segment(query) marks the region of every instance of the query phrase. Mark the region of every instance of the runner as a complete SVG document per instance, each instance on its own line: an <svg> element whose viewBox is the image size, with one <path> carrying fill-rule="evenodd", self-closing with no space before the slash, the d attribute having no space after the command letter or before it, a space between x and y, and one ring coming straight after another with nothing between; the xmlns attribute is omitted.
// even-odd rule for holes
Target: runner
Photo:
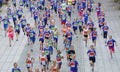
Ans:
<svg viewBox="0 0 120 72"><path fill-rule="evenodd" d="M15 26L15 23L17 19L17 15L16 10L12 13L12 18Z"/></svg>
<svg viewBox="0 0 120 72"><path fill-rule="evenodd" d="M107 45L110 51L111 60L113 58L113 54L115 51L115 49L114 45L115 43L117 47L117 44L115 40L113 39L111 35L110 34L108 41L107 40Z"/></svg>
<svg viewBox="0 0 120 72"><path fill-rule="evenodd" d="M36 67L35 72L40 72L38 67L37 69Z"/></svg>
<svg viewBox="0 0 120 72"><path fill-rule="evenodd" d="M78 22L77 20L78 23L80 35L84 34L82 33L83 31L83 26L84 22L82 17L81 16L79 20L78 18Z"/></svg>
<svg viewBox="0 0 120 72"><path fill-rule="evenodd" d="M40 56L39 57L40 65L42 65L42 69L41 70L42 72L45 71L46 72L47 62L47 58L44 52L45 51L42 51Z"/></svg>
<svg viewBox="0 0 120 72"><path fill-rule="evenodd" d="M1 21L3 21L3 26L5 33L5 38L6 36L8 27L10 23L9 19L8 19L6 15L5 18Z"/></svg>
<svg viewBox="0 0 120 72"><path fill-rule="evenodd" d="M71 16L72 8L69 4L66 9L69 17L71 18Z"/></svg>
<svg viewBox="0 0 120 72"><path fill-rule="evenodd" d="M40 12L42 9L42 5L41 0L37 0L37 10Z"/></svg>
<svg viewBox="0 0 120 72"><path fill-rule="evenodd" d="M48 45L48 43L46 43L45 46L44 51L47 58L47 69L50 69L48 68L49 66L49 62L51 62L51 50Z"/></svg>
<svg viewBox="0 0 120 72"><path fill-rule="evenodd" d="M14 68L12 68L12 72L21 72L21 69L19 68L17 63L16 62L13 64Z"/></svg>
<svg viewBox="0 0 120 72"><path fill-rule="evenodd" d="M74 56L73 54L72 59L69 64L70 68L70 72L78 72L78 62L75 58L75 54Z"/></svg>
<svg viewBox="0 0 120 72"><path fill-rule="evenodd" d="M19 7L17 11L18 19L20 20L22 16L23 12L22 8Z"/></svg>
<svg viewBox="0 0 120 72"><path fill-rule="evenodd" d="M12 0L12 2L15 9L16 7L16 0Z"/></svg>
<svg viewBox="0 0 120 72"><path fill-rule="evenodd" d="M7 31L8 32L9 42L10 48L12 44L11 43L12 39L13 41L14 35L14 29L12 25L10 25Z"/></svg>
<svg viewBox="0 0 120 72"><path fill-rule="evenodd" d="M108 32L109 28L106 22L105 23L103 27L102 26L103 33L103 37L105 40L105 44L107 40Z"/></svg>
<svg viewBox="0 0 120 72"><path fill-rule="evenodd" d="M89 30L89 34L93 31L94 25L94 23L90 17L89 20L87 23L88 28Z"/></svg>
<svg viewBox="0 0 120 72"><path fill-rule="evenodd" d="M62 59L64 59L64 58L60 50L57 50L56 60L58 71L60 71L62 64Z"/></svg>
<svg viewBox="0 0 120 72"><path fill-rule="evenodd" d="M91 34L92 38L92 44L93 42L95 47L96 45L96 40L98 35L97 34L96 28L93 28L93 30Z"/></svg>
<svg viewBox="0 0 120 72"><path fill-rule="evenodd" d="M36 40L36 34L32 27L31 27L29 35L30 39L31 48L31 52L33 52L33 48L32 50L34 44Z"/></svg>
<svg viewBox="0 0 120 72"><path fill-rule="evenodd" d="M87 9L91 14L92 10L92 4L89 2L87 2Z"/></svg>
<svg viewBox="0 0 120 72"><path fill-rule="evenodd" d="M32 15L35 9L35 5L34 1L31 0L30 2L30 6L31 18L32 16Z"/></svg>
<svg viewBox="0 0 120 72"><path fill-rule="evenodd" d="M75 36L77 33L78 25L77 18L74 18L74 20L72 24L73 25L73 29Z"/></svg>
<svg viewBox="0 0 120 72"><path fill-rule="evenodd" d="M16 19L15 28L14 26L16 35L16 41L18 41L18 37L20 33L20 25Z"/></svg>
<svg viewBox="0 0 120 72"><path fill-rule="evenodd" d="M40 46L40 50L44 50L43 49L44 37L45 37L44 30L43 31L44 27L42 26L40 26L39 29L39 38Z"/></svg>
<svg viewBox="0 0 120 72"><path fill-rule="evenodd" d="M89 14L86 10L83 15L85 24L87 24L89 18Z"/></svg>
<svg viewBox="0 0 120 72"><path fill-rule="evenodd" d="M99 17L101 10L101 3L98 3L98 6L96 8L97 16L99 19Z"/></svg>
<svg viewBox="0 0 120 72"><path fill-rule="evenodd" d="M36 29L37 27L37 23L39 16L40 13L39 12L36 8L33 13L34 17L34 18L35 24L34 22Z"/></svg>
<svg viewBox="0 0 120 72"><path fill-rule="evenodd" d="M12 18L12 12L11 5L8 5L7 10L7 16L9 20Z"/></svg>
<svg viewBox="0 0 120 72"><path fill-rule="evenodd" d="M58 40L59 33L56 27L55 30L53 32L53 40L54 40L53 44L54 48L56 48L57 50Z"/></svg>
<svg viewBox="0 0 120 72"><path fill-rule="evenodd" d="M83 32L84 36L85 45L87 48L87 42L89 33L88 29L84 24L83 28Z"/></svg>
<svg viewBox="0 0 120 72"><path fill-rule="evenodd" d="M25 33L27 37L28 42L28 46L30 42L30 33L31 29L30 24L26 24L28 25L25 27Z"/></svg>
<svg viewBox="0 0 120 72"><path fill-rule="evenodd" d="M49 42L48 41L50 38L51 33L49 29L50 28L45 28L45 33L44 31L45 37L45 42Z"/></svg>
<svg viewBox="0 0 120 72"><path fill-rule="evenodd" d="M72 42L72 38L73 34L71 30L69 29L67 33L66 31L66 38L70 41L70 45Z"/></svg>
<svg viewBox="0 0 120 72"><path fill-rule="evenodd" d="M23 16L20 21L21 25L24 35L25 35L25 27L27 23L27 21L25 17L26 16Z"/></svg>
<svg viewBox="0 0 120 72"><path fill-rule="evenodd" d="M53 61L52 65L50 69L51 72L59 72L57 66L56 61Z"/></svg>
<svg viewBox="0 0 120 72"><path fill-rule="evenodd" d="M94 64L96 61L96 52L93 45L91 45L90 48L87 53L89 57L90 65L92 67L92 71L94 71Z"/></svg>
<svg viewBox="0 0 120 72"><path fill-rule="evenodd" d="M27 70L28 72L32 72L33 63L35 59L30 55L32 54L27 53L26 64Z"/></svg>

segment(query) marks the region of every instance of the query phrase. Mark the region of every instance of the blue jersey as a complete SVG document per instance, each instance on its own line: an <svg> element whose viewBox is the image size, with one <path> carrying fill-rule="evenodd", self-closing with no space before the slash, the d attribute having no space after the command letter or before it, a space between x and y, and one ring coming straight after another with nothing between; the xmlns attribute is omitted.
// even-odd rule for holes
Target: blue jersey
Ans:
<svg viewBox="0 0 120 72"><path fill-rule="evenodd" d="M11 14L13 15L12 16L13 20L17 20L17 13L15 12Z"/></svg>
<svg viewBox="0 0 120 72"><path fill-rule="evenodd" d="M22 20L20 21L22 25L26 25L27 22L25 18L22 18L24 19L20 19Z"/></svg>
<svg viewBox="0 0 120 72"><path fill-rule="evenodd" d="M25 30L27 33L30 33L31 29L30 27L26 27Z"/></svg>
<svg viewBox="0 0 120 72"><path fill-rule="evenodd" d="M3 24L8 24L9 23L9 19L7 18L6 18L2 20L3 22Z"/></svg>
<svg viewBox="0 0 120 72"><path fill-rule="evenodd" d="M50 37L50 31L48 30L49 31L45 31L45 37Z"/></svg>
<svg viewBox="0 0 120 72"><path fill-rule="evenodd" d="M89 57L95 57L96 55L96 51L92 49L90 49L90 51L89 49L87 53Z"/></svg>
<svg viewBox="0 0 120 72"><path fill-rule="evenodd" d="M78 26L78 22L77 21L72 23L73 27L77 27Z"/></svg>
<svg viewBox="0 0 120 72"><path fill-rule="evenodd" d="M78 20L77 23L78 21L78 26L82 26L84 22L83 20Z"/></svg>
<svg viewBox="0 0 120 72"><path fill-rule="evenodd" d="M91 34L93 39L96 39L97 37L97 31L93 31Z"/></svg>
<svg viewBox="0 0 120 72"><path fill-rule="evenodd" d="M20 68L12 68L12 72L21 72Z"/></svg>
<svg viewBox="0 0 120 72"><path fill-rule="evenodd" d="M78 70L78 66L77 68L78 65L78 62L75 60L71 60L70 63L70 71L76 72Z"/></svg>
<svg viewBox="0 0 120 72"><path fill-rule="evenodd" d="M71 32L66 32L67 37L72 37L73 33Z"/></svg>
<svg viewBox="0 0 120 72"><path fill-rule="evenodd" d="M21 9L19 10L17 10L17 15L20 16L23 14L23 10Z"/></svg>
<svg viewBox="0 0 120 72"><path fill-rule="evenodd" d="M94 23L92 22L88 22L87 25L89 28L93 28L94 27Z"/></svg>
<svg viewBox="0 0 120 72"><path fill-rule="evenodd" d="M50 58L50 54L51 50L48 46L48 48L44 48L45 56L46 54L47 58Z"/></svg>
<svg viewBox="0 0 120 72"><path fill-rule="evenodd" d="M20 24L15 24L15 30L19 30L20 32Z"/></svg>
<svg viewBox="0 0 120 72"><path fill-rule="evenodd" d="M113 48L114 48L114 43L117 42L113 39L111 39L107 41L107 43L108 47Z"/></svg>
<svg viewBox="0 0 120 72"><path fill-rule="evenodd" d="M102 27L103 31L104 32L108 32L109 28L108 26L104 26Z"/></svg>
<svg viewBox="0 0 120 72"><path fill-rule="evenodd" d="M35 35L36 35L35 31L31 30L33 31L30 31L30 39L35 39Z"/></svg>

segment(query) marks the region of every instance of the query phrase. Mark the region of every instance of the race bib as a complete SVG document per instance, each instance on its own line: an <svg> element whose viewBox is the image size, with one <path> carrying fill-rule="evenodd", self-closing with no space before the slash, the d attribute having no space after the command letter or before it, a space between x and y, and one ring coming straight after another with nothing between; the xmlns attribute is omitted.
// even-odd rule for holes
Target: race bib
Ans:
<svg viewBox="0 0 120 72"><path fill-rule="evenodd" d="M49 51L47 49L45 52L46 55L49 55Z"/></svg>

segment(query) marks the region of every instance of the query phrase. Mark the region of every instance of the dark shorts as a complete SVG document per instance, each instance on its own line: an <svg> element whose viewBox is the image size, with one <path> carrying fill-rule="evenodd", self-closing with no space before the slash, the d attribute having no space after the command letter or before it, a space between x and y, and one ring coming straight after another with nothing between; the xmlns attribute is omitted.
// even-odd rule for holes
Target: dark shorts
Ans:
<svg viewBox="0 0 120 72"><path fill-rule="evenodd" d="M46 37L44 38L48 40L49 38L50 37Z"/></svg>
<svg viewBox="0 0 120 72"><path fill-rule="evenodd" d="M94 64L96 61L95 57L89 57L89 61L92 61Z"/></svg>
<svg viewBox="0 0 120 72"><path fill-rule="evenodd" d="M103 38L107 38L107 34L109 34L107 32L103 32Z"/></svg>
<svg viewBox="0 0 120 72"><path fill-rule="evenodd" d="M44 39L42 38L40 38L39 41L42 41L40 42L44 43Z"/></svg>
<svg viewBox="0 0 120 72"><path fill-rule="evenodd" d="M30 38L30 43L31 41L34 45L36 39L32 38Z"/></svg>
<svg viewBox="0 0 120 72"><path fill-rule="evenodd" d="M92 38L92 39L93 44L95 40L96 42L96 38Z"/></svg>
<svg viewBox="0 0 120 72"><path fill-rule="evenodd" d="M79 26L79 31L82 32L83 31L82 26Z"/></svg>
<svg viewBox="0 0 120 72"><path fill-rule="evenodd" d="M47 57L47 61L50 62L51 62L51 61L50 57Z"/></svg>
<svg viewBox="0 0 120 72"><path fill-rule="evenodd" d="M53 38L56 43L58 42L58 38L55 37Z"/></svg>
<svg viewBox="0 0 120 72"><path fill-rule="evenodd" d="M87 36L89 35L84 35L85 38L89 37Z"/></svg>
<svg viewBox="0 0 120 72"><path fill-rule="evenodd" d="M93 28L89 28L90 31L93 31Z"/></svg>
<svg viewBox="0 0 120 72"><path fill-rule="evenodd" d="M20 34L20 30L15 30L16 33Z"/></svg>
<svg viewBox="0 0 120 72"><path fill-rule="evenodd" d="M74 33L76 30L78 30L76 29L78 28L73 26Z"/></svg>

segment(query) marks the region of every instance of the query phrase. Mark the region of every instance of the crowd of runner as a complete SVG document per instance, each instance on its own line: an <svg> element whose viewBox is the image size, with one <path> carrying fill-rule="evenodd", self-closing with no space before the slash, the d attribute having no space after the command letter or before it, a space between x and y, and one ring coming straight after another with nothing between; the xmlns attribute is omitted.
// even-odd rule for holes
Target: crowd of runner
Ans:
<svg viewBox="0 0 120 72"><path fill-rule="evenodd" d="M105 45L109 47L111 59L113 57L112 54L113 52L114 54L114 43L116 43L116 42L113 38L112 40L112 36L109 36L109 40L107 37L108 37L109 25L108 27L107 22L105 19L105 14L103 9L101 3L98 3L96 9L93 8L94 1L92 0L37 0L33 1L25 0L21 0L19 1L19 5L17 5L16 0L12 0L12 3L14 7L13 10L9 4L6 10L6 16L2 17L4 16L0 15L0 22L3 26L4 30L4 35L9 38L9 46L12 47L12 40L14 40L14 36L17 42L19 39L19 35L20 35L22 31L26 37L27 35L27 40L28 46L29 44L31 48L31 52L34 52L33 48L36 41L37 40L39 40L39 45L41 54L40 54L39 58L39 62L41 66L41 69L35 69L35 72L47 72L45 71L52 72L60 72L61 67L62 65L62 61L66 58L68 62L68 66L70 67L70 72L79 72L78 66L79 64L75 57L78 55L74 54L77 52L73 49L75 49L73 45L73 36L76 36L76 38L81 37L83 36L84 38L85 43L85 47L88 47L88 49L87 53L89 58L90 64L91 68L92 66L92 71L94 71L94 64L96 60L96 52L95 48L96 46L96 42L98 35L103 35L103 37L105 40ZM26 67L28 72L32 72L34 71L33 67L35 59L30 53L27 53L26 63ZM30 25L28 21L24 15L24 11L23 8L25 8L29 9L31 17L34 19L34 26ZM95 25L91 16L92 10L96 10L96 15L98 19L98 23L99 24ZM60 35L62 34L63 36L63 43L59 43L62 44L64 44L64 49L62 50L58 47L59 34ZM14 64L14 69L13 67L12 72L21 72L20 68L18 67L16 61ZM52 61L51 58L51 57L56 50L57 53L56 58L57 59ZM71 14L75 14L75 10L77 10L79 16L75 18L72 18ZM56 18L52 17L53 13L59 18L59 23L56 22ZM88 44L88 39L92 41L93 44L89 47ZM66 51L66 55L64 57L61 51L65 51ZM62 28L57 27L56 24L60 24L61 24ZM98 33L96 29L99 28L101 32L102 33ZM49 65L49 63L52 63L52 65ZM97 26L99 27L94 27ZM60 31L58 30L61 29ZM37 32L36 30L37 28Z"/></svg>

